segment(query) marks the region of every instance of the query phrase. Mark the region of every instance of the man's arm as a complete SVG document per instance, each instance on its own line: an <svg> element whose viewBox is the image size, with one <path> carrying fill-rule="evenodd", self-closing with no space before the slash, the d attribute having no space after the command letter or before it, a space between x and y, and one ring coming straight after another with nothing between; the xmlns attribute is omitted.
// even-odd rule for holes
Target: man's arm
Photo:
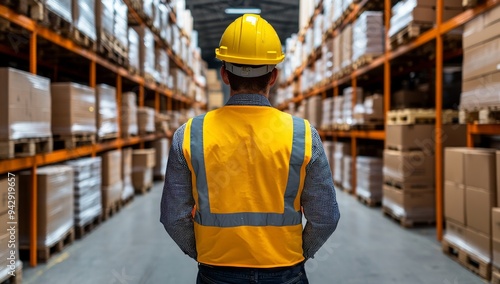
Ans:
<svg viewBox="0 0 500 284"><path fill-rule="evenodd" d="M340 216L332 177L329 165L318 132L311 125L312 137L312 157L306 168L306 174L303 192L301 198L301 202L307 222L303 232L303 251L305 259L312 258L314 255L327 240L336 229Z"/></svg>
<svg viewBox="0 0 500 284"><path fill-rule="evenodd" d="M160 221L164 226L167 232L185 254L196 260L197 256L194 232L194 225L191 213L195 203L192 194L191 173L187 165L182 149L183 140L185 125L182 125L174 134L167 164L166 175L161 203L161 212Z"/></svg>

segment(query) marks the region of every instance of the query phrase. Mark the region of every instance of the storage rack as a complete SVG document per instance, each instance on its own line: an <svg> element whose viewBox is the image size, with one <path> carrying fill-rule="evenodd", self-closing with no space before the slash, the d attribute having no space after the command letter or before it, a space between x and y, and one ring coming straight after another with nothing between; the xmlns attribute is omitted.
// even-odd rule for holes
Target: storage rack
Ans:
<svg viewBox="0 0 500 284"><path fill-rule="evenodd" d="M436 111L435 132L435 145L436 149L442 148L442 114L443 82L444 46L443 38L452 30L460 27L478 15L500 4L500 0L487 0L483 3L473 8L468 9L447 21L443 21L444 0L436 0L436 23L434 27L424 32L408 43L391 50L388 33L391 16L391 0L384 0L383 4L385 35L385 51L383 55L377 58L369 64L346 75L321 86L314 87L305 93L300 92L292 98L280 104L277 108L284 110L290 103L298 103L310 97L320 95L323 99L327 97L326 92L333 90L333 96L339 96L339 86L350 83L353 88L357 87L359 78L379 68L383 67L383 74L384 116L390 110L391 94L391 61L435 40L435 62L434 66L436 71L435 88L435 107ZM351 142L352 168L352 193L356 194L356 159L358 139L385 140L385 130L367 131L359 131L319 131L321 138L332 137L335 141L339 138L350 138ZM442 151L435 151L435 164L436 176L435 180L436 202L436 238L441 242L443 235L443 155ZM335 29L327 31L322 38L325 45L325 39L336 35L347 25L354 21L368 2L367 0L358 0L352 5L349 13ZM474 147L474 136L481 135L500 135L500 125L481 125L468 123L467 128L467 147ZM301 75L306 67L312 65L318 58L319 48L309 56L309 58L279 87L283 88L295 82L299 85L300 91ZM313 25L315 17L320 14L323 7L323 0L320 0L308 24L299 34L298 40L304 42L305 31ZM358 100L354 91L352 101L354 106ZM462 55L460 50L455 55Z"/></svg>
<svg viewBox="0 0 500 284"><path fill-rule="evenodd" d="M40 38L68 51L74 55L90 62L89 69L88 85L95 89L97 80L96 75L98 66L116 75L116 96L118 112L118 122L120 120L123 79L130 81L137 86L138 94L138 106L145 106L146 91L154 92L154 109L158 112L162 109L161 98L167 98L163 108L167 110L182 109L196 104L202 108L206 108L205 104L197 102L174 91L161 87L157 84L148 82L144 77L130 73L127 69L104 58L92 51L78 45L73 41L39 24L35 21L3 5L0 5L0 17L18 26L29 34L29 53L27 57L29 64L29 72L37 75L37 66L40 64L37 60L38 47L36 42ZM48 153L36 154L35 156L0 160L0 174L22 170L31 170L30 219L30 266L37 266L37 168L39 167L85 156L95 157L99 152L136 145L144 149L144 143L165 137L171 138L171 134L167 135L150 134L146 136L125 138L121 138L120 122L118 125L118 138L108 142L103 142L71 149L58 150ZM197 87L206 88L193 77L193 71L172 49L166 42L160 42L161 46L165 48L170 59L179 68L183 70L188 76L192 77ZM145 21L133 7L131 1L124 0L136 22L143 26L147 26ZM175 13L169 11L170 20L175 24ZM0 46L0 53L9 54L9 50ZM182 36L187 37L186 33L181 29ZM156 36L155 41L160 41Z"/></svg>

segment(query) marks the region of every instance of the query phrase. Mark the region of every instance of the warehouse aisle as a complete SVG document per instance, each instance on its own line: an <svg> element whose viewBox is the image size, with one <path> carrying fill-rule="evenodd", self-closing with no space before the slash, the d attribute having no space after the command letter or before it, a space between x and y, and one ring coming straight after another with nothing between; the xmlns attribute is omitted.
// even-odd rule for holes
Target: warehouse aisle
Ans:
<svg viewBox="0 0 500 284"><path fill-rule="evenodd" d="M480 279L443 255L439 244L435 241L433 229L403 230L397 224L382 216L380 210L367 208L343 192L337 192L342 215L338 230L317 255L315 259L308 261L306 267L311 284L344 283L373 284L400 283L410 284L415 283L462 284L483 283ZM161 194L161 184L157 183L151 193L145 196L138 196L135 201L84 239L75 243L62 254L53 259L46 265L41 265L35 269L26 269L23 276L26 284L66 284L70 283L83 284L122 284L151 283L185 284L195 283L196 263L183 255L168 236L159 222L159 201Z"/></svg>

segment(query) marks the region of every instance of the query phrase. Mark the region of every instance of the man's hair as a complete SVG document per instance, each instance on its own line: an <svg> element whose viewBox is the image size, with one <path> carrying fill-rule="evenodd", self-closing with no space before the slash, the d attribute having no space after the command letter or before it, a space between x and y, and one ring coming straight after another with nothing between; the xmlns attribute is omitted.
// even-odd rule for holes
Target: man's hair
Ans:
<svg viewBox="0 0 500 284"><path fill-rule="evenodd" d="M268 84L271 80L272 72L266 74L258 77L250 77L252 78L242 77L238 76L228 71L227 72L229 81L231 89L235 91L245 91L257 93L266 92ZM240 67L245 65L236 64L232 64ZM254 67L261 67L259 66L251 66Z"/></svg>

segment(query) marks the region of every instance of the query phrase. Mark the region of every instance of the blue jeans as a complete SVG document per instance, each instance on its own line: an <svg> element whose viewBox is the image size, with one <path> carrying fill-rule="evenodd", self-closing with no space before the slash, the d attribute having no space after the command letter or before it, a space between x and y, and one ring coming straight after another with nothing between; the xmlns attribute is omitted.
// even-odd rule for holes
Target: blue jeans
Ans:
<svg viewBox="0 0 500 284"><path fill-rule="evenodd" d="M226 267L218 267L199 264L199 269L197 277L197 284L309 284L305 271L304 262L291 267L275 268L248 268Z"/></svg>

